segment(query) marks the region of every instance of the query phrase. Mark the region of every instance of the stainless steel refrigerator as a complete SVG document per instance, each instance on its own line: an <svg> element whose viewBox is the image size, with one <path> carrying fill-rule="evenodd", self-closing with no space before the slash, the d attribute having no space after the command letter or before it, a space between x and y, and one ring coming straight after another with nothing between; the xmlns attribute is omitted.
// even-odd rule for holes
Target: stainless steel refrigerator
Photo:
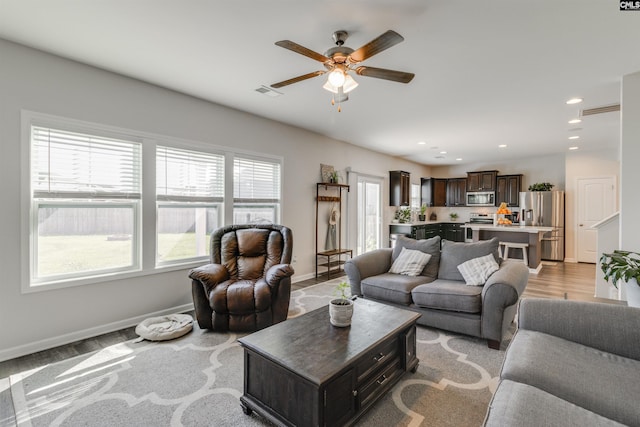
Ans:
<svg viewBox="0 0 640 427"><path fill-rule="evenodd" d="M564 224L565 209L564 205L565 197L564 191L540 191L538 192L520 192L520 220L524 225L553 227L553 230L544 234L541 243L541 258L547 260L564 261Z"/></svg>

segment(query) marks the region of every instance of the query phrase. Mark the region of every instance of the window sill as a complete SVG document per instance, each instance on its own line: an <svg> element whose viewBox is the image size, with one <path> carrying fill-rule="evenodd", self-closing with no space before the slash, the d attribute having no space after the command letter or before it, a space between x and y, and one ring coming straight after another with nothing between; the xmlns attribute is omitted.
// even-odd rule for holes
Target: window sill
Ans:
<svg viewBox="0 0 640 427"><path fill-rule="evenodd" d="M22 288L22 293L25 294L89 285L107 282L114 282L139 277L162 274L174 271L187 270L206 264L208 261L199 260L187 263L170 265L156 267L152 269L126 272L122 272L112 273L96 276L74 279L68 279L32 284L26 283Z"/></svg>

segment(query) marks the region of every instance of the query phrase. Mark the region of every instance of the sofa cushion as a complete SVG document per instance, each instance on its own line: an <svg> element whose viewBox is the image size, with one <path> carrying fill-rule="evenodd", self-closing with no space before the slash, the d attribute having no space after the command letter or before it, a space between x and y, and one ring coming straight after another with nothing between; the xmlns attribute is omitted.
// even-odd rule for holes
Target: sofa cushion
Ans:
<svg viewBox="0 0 640 427"><path fill-rule="evenodd" d="M417 286L434 280L433 278L422 276L409 276L390 273L386 273L369 277L362 280L361 285L362 294L366 297L398 304L408 305L412 303L411 290Z"/></svg>
<svg viewBox="0 0 640 427"><path fill-rule="evenodd" d="M461 264L457 267L464 279L467 285L474 286L482 286L493 273L499 269L499 266L492 254L490 254L485 256L471 259Z"/></svg>
<svg viewBox="0 0 640 427"><path fill-rule="evenodd" d="M496 237L489 240L470 243L454 242L446 240L442 241L441 259L439 264L438 279L455 280L463 281L464 279L457 267L461 264L469 260L491 254L493 254L496 261L498 260L498 247L499 241Z"/></svg>
<svg viewBox="0 0 640 427"><path fill-rule="evenodd" d="M403 247L401 253L394 261L389 271L391 273L413 276L417 276L421 273L431 257L431 255L418 250L413 250Z"/></svg>
<svg viewBox="0 0 640 427"><path fill-rule="evenodd" d="M636 405L634 398L640 390L640 361L619 356L543 333L520 329L514 337L505 358L501 378L528 384L605 417L627 425L640 425L640 411Z"/></svg>
<svg viewBox="0 0 640 427"><path fill-rule="evenodd" d="M425 308L455 311L469 313L481 313L482 301L481 297L482 287L468 286L463 282L439 279L431 283L418 286L411 291L412 300L417 306Z"/></svg>
<svg viewBox="0 0 640 427"><path fill-rule="evenodd" d="M563 400L549 393L528 385L507 380L502 380L491 402L485 423L485 427L495 427L512 426L527 427L550 426L577 427L590 426L619 426L623 425Z"/></svg>
<svg viewBox="0 0 640 427"><path fill-rule="evenodd" d="M438 277L438 271L440 259L440 236L436 236L432 238L418 240L403 236L398 236L392 255L392 261L395 261L400 254L403 248L418 250L431 255L431 258L422 271L421 276L427 276L434 279Z"/></svg>

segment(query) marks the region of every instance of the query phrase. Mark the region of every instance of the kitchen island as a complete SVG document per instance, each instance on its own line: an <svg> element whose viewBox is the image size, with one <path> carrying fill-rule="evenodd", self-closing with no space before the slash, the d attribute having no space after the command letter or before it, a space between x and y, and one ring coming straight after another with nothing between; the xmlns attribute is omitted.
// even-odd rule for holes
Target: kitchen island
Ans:
<svg viewBox="0 0 640 427"><path fill-rule="evenodd" d="M464 227L472 230L472 241L488 240L495 237L504 242L526 243L529 245L528 250L528 259L530 272L537 273L541 270L541 242L544 234L553 230L554 227L514 225L509 226L485 224L465 224ZM519 256L521 251L515 251L510 254L510 259L512 255Z"/></svg>

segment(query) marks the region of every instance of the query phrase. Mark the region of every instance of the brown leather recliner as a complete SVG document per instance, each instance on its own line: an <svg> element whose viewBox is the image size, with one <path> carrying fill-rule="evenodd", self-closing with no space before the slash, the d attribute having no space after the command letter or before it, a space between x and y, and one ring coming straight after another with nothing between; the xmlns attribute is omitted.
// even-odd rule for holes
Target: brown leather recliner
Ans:
<svg viewBox="0 0 640 427"><path fill-rule="evenodd" d="M255 225L235 225L223 227L214 231L211 237L211 263L191 270L189 276L192 280L192 292L197 321L201 328L223 331L255 331L285 320L288 312L291 288L291 277L294 271L290 263L292 255L292 231L285 226L270 224L257 224Z"/></svg>

